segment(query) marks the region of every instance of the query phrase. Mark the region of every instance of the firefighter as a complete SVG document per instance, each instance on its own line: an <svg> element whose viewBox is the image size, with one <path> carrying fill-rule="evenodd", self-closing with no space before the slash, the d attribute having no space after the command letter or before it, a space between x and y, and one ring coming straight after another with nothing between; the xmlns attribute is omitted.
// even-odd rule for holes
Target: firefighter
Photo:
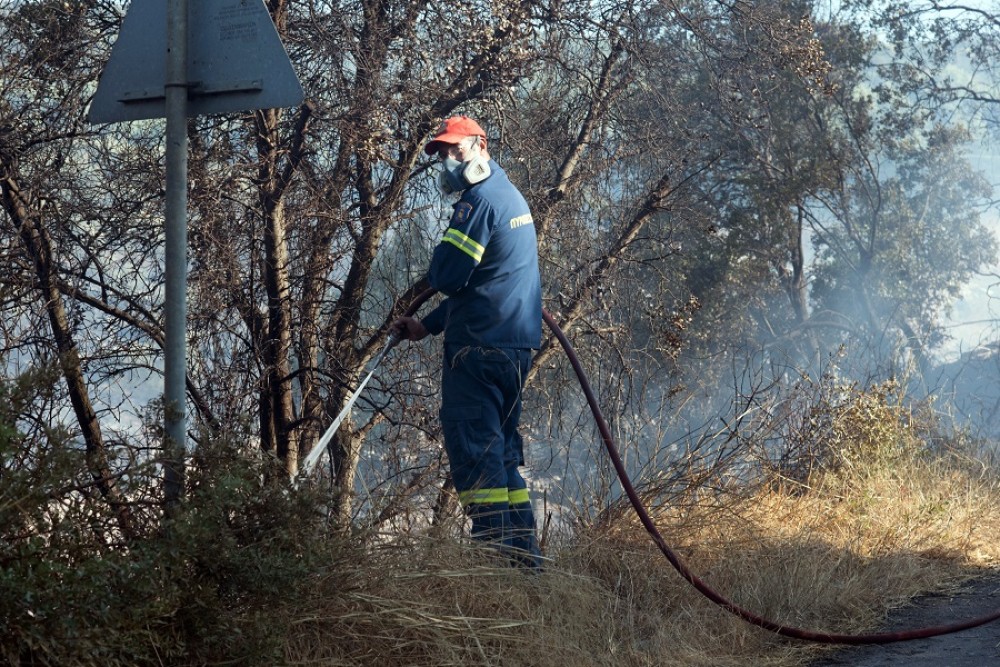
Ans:
<svg viewBox="0 0 1000 667"><path fill-rule="evenodd" d="M518 469L524 465L523 440L518 431L524 381L541 341L542 306L535 226L526 200L488 153L486 134L477 122L465 116L447 118L423 150L441 161L439 184L445 195L460 195L442 239L434 251L427 277L431 286L447 297L423 319L401 317L392 325L398 336L416 342L429 335L445 334L440 417L453 482L463 508L471 520L471 537L493 545L518 565L540 568L535 521L526 483Z"/></svg>

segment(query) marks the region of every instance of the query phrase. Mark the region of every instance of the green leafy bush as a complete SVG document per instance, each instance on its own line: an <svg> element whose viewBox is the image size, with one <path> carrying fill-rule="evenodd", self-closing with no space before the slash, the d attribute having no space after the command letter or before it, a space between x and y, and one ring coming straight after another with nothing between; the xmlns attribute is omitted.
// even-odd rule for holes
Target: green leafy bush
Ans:
<svg viewBox="0 0 1000 667"><path fill-rule="evenodd" d="M143 537L127 543L115 530L110 511L87 477L82 452L67 439L29 437L16 427L16 405L39 386L5 384L3 407L0 414L0 662L13 665L93 666L196 665L211 664L280 665L288 615L284 612L316 574L347 555L341 539L326 532L314 498L289 491L265 461L251 460L234 444L221 439L201 444L189 467L189 496L167 523L156 508L136 512ZM127 485L147 485L158 478L155 464L121 477L123 495L146 502L151 490Z"/></svg>

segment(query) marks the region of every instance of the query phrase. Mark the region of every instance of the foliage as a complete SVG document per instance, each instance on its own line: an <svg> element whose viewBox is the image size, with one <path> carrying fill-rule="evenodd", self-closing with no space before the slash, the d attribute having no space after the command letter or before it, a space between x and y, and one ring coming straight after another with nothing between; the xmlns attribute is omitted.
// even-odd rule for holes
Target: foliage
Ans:
<svg viewBox="0 0 1000 667"><path fill-rule="evenodd" d="M364 587L340 598L321 594L311 597L289 642L290 660L317 659L353 664L489 664L510 659L528 665L595 664L656 664L668 654L675 665L801 664L813 654L810 644L779 642L769 633L754 629L699 597L670 569L638 523L623 515L619 521L578 527L551 548L549 570L538 577L493 567L488 556L452 542L418 536L371 548L368 562L362 566ZM836 446L851 451L868 451L874 438L854 420L866 409L883 418L876 440L894 443L895 456L845 469L823 482L816 476L809 492L775 483L716 491L713 479L689 488L656 513L656 522L678 552L716 588L740 604L785 623L844 632L872 631L886 609L920 592L948 587L975 572L968 567L996 562L999 524L992 518L1000 493L993 473L953 453L928 457L926 448L877 396L866 396L846 410ZM371 636L395 639L371 643Z"/></svg>
<svg viewBox="0 0 1000 667"><path fill-rule="evenodd" d="M649 664L663 640L657 599L681 595L617 555L645 551L606 528L627 516L606 461L591 454L596 438L565 365L547 340L529 378L524 421L537 485L579 484L551 501L572 526L560 573L533 584L496 572L452 542L384 544L374 536L458 532L435 426L437 352L416 345L394 353L330 445L331 463L307 495L288 493L283 483L347 399L393 318L423 289L422 272L449 209L434 193L434 167L420 149L442 117L469 112L487 128L490 151L533 204L548 308L575 344L645 491L674 530L694 553L721 568L737 557L697 546L740 527L719 518L734 507L751 517L753 502L862 510L887 550L910 548L877 511L896 488L918 488L896 469L931 470L924 440L948 441L903 402L946 337L938 322L973 275L996 259L995 240L985 225L993 194L964 158L975 132L996 127L996 13L925 2L840 3L836 14L817 2L488 1L267 2L308 97L300 107L192 119L188 127L190 257L188 391L192 446L184 503L165 511L161 485L162 435L155 430L162 352L163 125L156 121L92 128L85 109L123 17L123 3L98 0L0 0L0 312L0 414L3 656L31 664L198 664L229 660L272 665L296 651L344 662L510 662L550 664L559 658L541 645L552 621L575 606L590 614L555 633L609 664ZM934 489L903 521L947 532L942 493ZM519 602L507 618L489 615L504 602L463 595L469 578L512 591ZM727 580L767 597L751 563L737 562ZM790 545L751 531L744 536L769 562ZM371 526L349 546L326 533L328 519L341 530ZM940 483L959 488L965 473L947 462ZM968 553L970 543L948 537L945 553ZM806 558L815 554L813 534L801 534ZM371 634L401 639L373 648ZM982 64L961 80L964 60ZM835 488L844 503L814 494ZM622 599L628 617L611 622Z"/></svg>
<svg viewBox="0 0 1000 667"><path fill-rule="evenodd" d="M5 465L0 510L2 537L0 588L0 654L7 663L23 665L284 665L307 661L346 665L438 664L659 665L666 654L675 665L800 665L814 655L809 644L780 641L710 604L673 572L629 511L609 521L582 522L550 539L546 572L531 575L499 564L493 554L438 531L392 535L328 532L323 499L312 487L295 493L279 480L280 464L246 455L242 441L205 440L191 466L191 493L159 533L153 525L145 538L127 544L102 541L92 529L99 517L75 480L86 465L64 440L52 455L66 460L30 469ZM808 424L823 456L818 466L811 451L797 450L814 472L796 485L785 473L795 465L773 470L756 484L720 486L722 470L675 487L669 504L661 504L655 486L637 479L662 533L686 562L724 596L780 622L837 632L872 631L886 609L920 592L950 586L1000 558L1000 525L996 520L1000 494L995 471L970 461L961 449L925 439L933 423L911 415L894 385L841 388L784 414L790 424ZM1 448L5 464L30 445L5 416ZM23 401L39 384L26 381L3 389L11 402Z"/></svg>
<svg viewBox="0 0 1000 667"><path fill-rule="evenodd" d="M160 533L156 525L146 526L147 537L127 544L109 542L102 538L100 507L89 498L94 492L78 482L83 465L79 451L64 439L38 464L16 467L9 464L30 445L14 432L9 421L3 420L0 454L4 463L0 509L2 540L0 579L0 654L8 665L198 665L233 661L248 665L278 665L287 628L282 611L307 589L318 571L334 579L342 559L354 557L338 536L326 533L310 494L290 494L286 485L262 482L273 475L272 465L237 455L238 447L220 442L204 442L192 472L193 492Z"/></svg>
<svg viewBox="0 0 1000 667"><path fill-rule="evenodd" d="M347 398L394 316L424 287L419 280L447 209L433 191L433 167L420 148L441 118L456 112L477 115L489 132L490 150L531 201L541 247L546 304L602 379L602 399L625 417L651 396L665 422L679 405L716 390L730 357L757 343L766 360L814 372L830 349L842 343L879 380L891 377L906 354L923 361L945 339L937 322L970 277L995 256L981 213L990 192L961 158L972 124L945 126L941 113L913 113L921 97L900 71L881 66L876 16L859 10L827 16L813 2L736 4L705 0L684 3L472 2L461 6L429 0L353 4L270 2L268 8L308 95L299 108L195 118L190 122L190 253L188 397L193 431L238 433L284 463L288 476ZM87 445L92 475L111 480L126 461L156 457L158 442L139 452L117 449L116 421L127 431L156 399L162 350L162 126L156 121L91 128L85 121L86 104L123 15L117 2L0 2L0 29L9 58L0 69L0 166L2 257L10 269L0 280L4 311L2 362L12 370L38 359L59 359L65 384L60 390ZM435 353L412 348L334 438L327 482L341 524L371 508L358 495L365 461L379 469L392 490L378 516L400 516L399 507L434 496L444 483L433 429ZM550 342L540 353L531 380L530 428L553 439L574 428L579 406L566 396ZM922 34L917 24L902 22L890 34L902 44ZM900 62L921 63L912 47L898 49ZM113 505L118 491L109 481L99 492ZM945 67L947 47L928 63Z"/></svg>

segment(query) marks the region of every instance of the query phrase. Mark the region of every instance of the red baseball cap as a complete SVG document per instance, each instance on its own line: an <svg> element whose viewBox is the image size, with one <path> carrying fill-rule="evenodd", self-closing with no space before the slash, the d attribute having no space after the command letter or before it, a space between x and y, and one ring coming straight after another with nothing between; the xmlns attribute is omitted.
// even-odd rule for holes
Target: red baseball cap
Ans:
<svg viewBox="0 0 1000 667"><path fill-rule="evenodd" d="M425 154L432 155L438 152L443 145L453 145L470 136L477 136L485 138L486 134L477 122L466 116L461 115L448 118L442 122L434 137L424 148Z"/></svg>

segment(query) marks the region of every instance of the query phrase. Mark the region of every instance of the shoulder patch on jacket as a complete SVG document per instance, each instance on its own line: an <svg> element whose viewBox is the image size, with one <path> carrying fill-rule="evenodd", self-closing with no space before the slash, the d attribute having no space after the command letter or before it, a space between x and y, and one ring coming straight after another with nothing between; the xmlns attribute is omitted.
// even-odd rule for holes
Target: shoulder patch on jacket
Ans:
<svg viewBox="0 0 1000 667"><path fill-rule="evenodd" d="M469 202L460 202L455 205L453 214L450 223L452 226L464 224L468 219L474 207Z"/></svg>

